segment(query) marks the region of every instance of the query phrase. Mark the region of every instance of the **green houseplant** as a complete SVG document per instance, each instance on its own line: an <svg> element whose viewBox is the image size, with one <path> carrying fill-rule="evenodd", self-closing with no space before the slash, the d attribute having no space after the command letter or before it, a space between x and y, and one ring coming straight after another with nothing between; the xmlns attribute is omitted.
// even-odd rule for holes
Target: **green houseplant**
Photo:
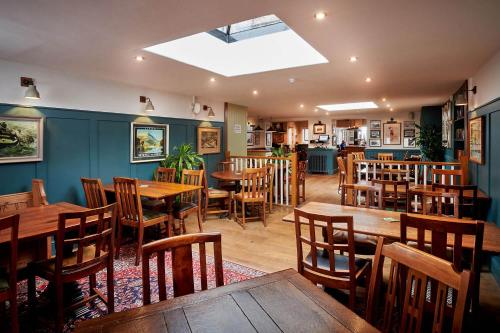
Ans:
<svg viewBox="0 0 500 333"><path fill-rule="evenodd" d="M277 148L275 147L273 147L271 151L272 151L272 156L275 157L286 157L290 156L290 153L285 153L285 149L281 146Z"/></svg>
<svg viewBox="0 0 500 333"><path fill-rule="evenodd" d="M176 181L179 182L181 177L182 171L184 169L192 169L200 165L203 161L202 156L197 153L190 144L184 144L179 147L173 147L173 153L169 155L163 161L159 162L162 167L172 168L176 168Z"/></svg>
<svg viewBox="0 0 500 333"><path fill-rule="evenodd" d="M441 128L437 126L426 125L422 126L416 125L419 130L419 134L416 138L416 145L418 145L425 159L429 161L438 162L442 161L444 156L445 148L442 143L442 135Z"/></svg>

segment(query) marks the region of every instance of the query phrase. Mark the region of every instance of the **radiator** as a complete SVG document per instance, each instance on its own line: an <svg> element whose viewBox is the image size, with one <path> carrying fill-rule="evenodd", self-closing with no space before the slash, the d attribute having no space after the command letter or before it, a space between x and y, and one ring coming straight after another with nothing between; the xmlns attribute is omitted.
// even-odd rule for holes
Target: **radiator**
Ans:
<svg viewBox="0 0 500 333"><path fill-rule="evenodd" d="M328 173L327 162L327 156L317 155L310 155L308 159L308 171L312 173Z"/></svg>

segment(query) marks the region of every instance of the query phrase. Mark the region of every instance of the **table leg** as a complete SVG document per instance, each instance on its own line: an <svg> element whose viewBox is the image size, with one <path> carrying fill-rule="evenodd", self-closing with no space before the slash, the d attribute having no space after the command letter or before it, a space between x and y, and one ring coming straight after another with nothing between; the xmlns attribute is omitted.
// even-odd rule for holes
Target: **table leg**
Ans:
<svg viewBox="0 0 500 333"><path fill-rule="evenodd" d="M174 197L170 196L166 198L165 197L166 209L166 210L168 217L167 236L170 237L173 235L174 223L175 222L173 205L174 201Z"/></svg>

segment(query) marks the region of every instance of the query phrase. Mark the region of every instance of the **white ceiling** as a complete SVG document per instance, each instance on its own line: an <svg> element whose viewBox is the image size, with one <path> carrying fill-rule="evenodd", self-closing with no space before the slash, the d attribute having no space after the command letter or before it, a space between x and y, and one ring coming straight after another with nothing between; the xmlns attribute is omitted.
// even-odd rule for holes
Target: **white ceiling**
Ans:
<svg viewBox="0 0 500 333"><path fill-rule="evenodd" d="M373 100L379 102L382 97L387 97L396 110L416 110L423 105L441 103L500 48L500 0L405 0L360 0L356 1L336 0L202 0L118 0L98 1L36 0L16 1L0 0L0 58L25 63L40 65L70 73L116 81L139 86L226 101L249 106L251 113L263 116L284 117L301 117L314 114L312 110L315 105ZM145 47L267 14L275 14L329 60L328 64L317 65L228 78L169 59L140 51ZM313 19L314 12L320 9L328 13L326 20L319 22ZM146 61L139 63L133 59L138 54L146 55ZM351 64L348 60L351 55L359 56L359 63ZM374 80L368 84L364 80L368 75ZM290 77L297 79L294 84L287 83ZM216 83L209 83L209 77L216 77ZM258 96L251 95L254 88L260 92Z"/></svg>

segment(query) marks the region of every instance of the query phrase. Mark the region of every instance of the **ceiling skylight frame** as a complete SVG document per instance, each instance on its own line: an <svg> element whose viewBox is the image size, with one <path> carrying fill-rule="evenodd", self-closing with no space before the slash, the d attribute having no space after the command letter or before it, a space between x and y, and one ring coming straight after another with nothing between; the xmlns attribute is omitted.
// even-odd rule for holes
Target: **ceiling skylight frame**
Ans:
<svg viewBox="0 0 500 333"><path fill-rule="evenodd" d="M355 102L349 103L331 104L317 105L317 107L327 111L346 111L353 110L374 109L378 109L378 105L372 101L367 101L365 102Z"/></svg>

